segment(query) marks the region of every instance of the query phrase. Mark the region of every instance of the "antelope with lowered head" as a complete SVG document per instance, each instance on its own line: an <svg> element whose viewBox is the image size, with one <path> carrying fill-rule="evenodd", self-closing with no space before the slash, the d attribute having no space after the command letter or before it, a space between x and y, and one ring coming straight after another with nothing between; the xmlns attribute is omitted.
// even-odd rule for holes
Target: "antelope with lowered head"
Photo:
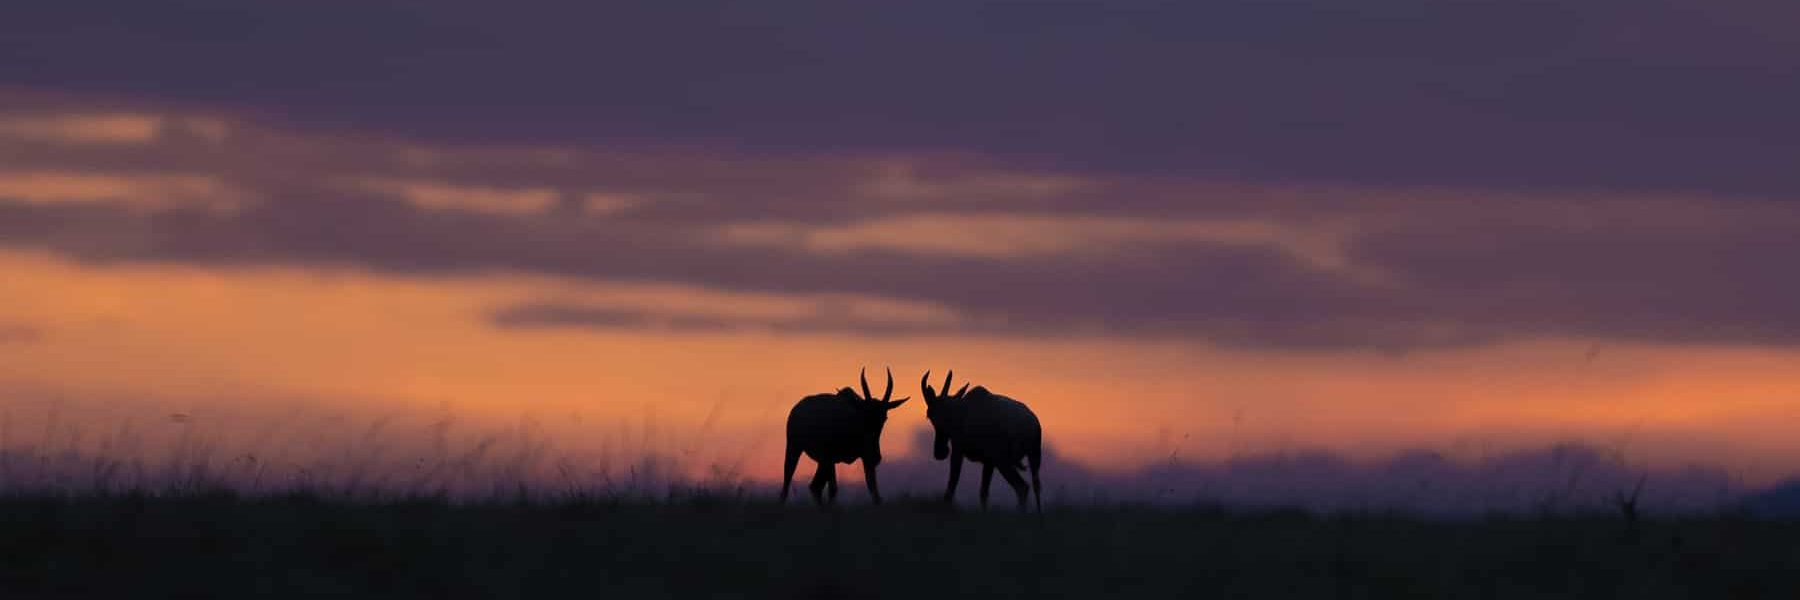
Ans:
<svg viewBox="0 0 1800 600"><path fill-rule="evenodd" d="M940 390L933 390L928 382L930 375L928 370L920 381L927 407L927 417L934 429L933 455L936 460L950 460L950 470L945 502L952 504L964 458L983 465L979 497L983 509L987 506L992 475L997 469L1016 492L1020 511L1026 510L1027 497L1035 487L1037 511L1042 512L1039 472L1042 460L1041 427L1036 415L1023 403L978 386L971 390L967 383L955 393L949 392L954 371L948 373ZM1028 461L1031 478L1029 486L1022 478L1019 471Z"/></svg>
<svg viewBox="0 0 1800 600"><path fill-rule="evenodd" d="M836 464L862 460L866 483L873 503L882 503L875 470L881 461L880 438L888 412L905 403L909 398L890 401L894 385L890 369L886 389L879 401L872 396L867 382L865 369L860 375L862 396L846 386L834 394L815 394L801 399L790 412L787 420L783 486L780 493L780 501L785 504L800 454L804 453L817 463L817 469L809 488L816 503L822 507L828 500L834 502L837 495Z"/></svg>

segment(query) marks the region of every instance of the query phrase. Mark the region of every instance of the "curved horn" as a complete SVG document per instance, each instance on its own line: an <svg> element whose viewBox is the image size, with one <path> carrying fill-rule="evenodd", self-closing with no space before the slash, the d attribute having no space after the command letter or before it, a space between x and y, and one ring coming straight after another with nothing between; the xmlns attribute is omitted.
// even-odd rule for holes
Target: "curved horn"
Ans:
<svg viewBox="0 0 1800 600"><path fill-rule="evenodd" d="M953 369L947 372L946 378L940 389L940 394L948 396L952 379L954 374Z"/></svg>
<svg viewBox="0 0 1800 600"><path fill-rule="evenodd" d="M882 400L883 402L887 402L891 397L893 389L893 380L891 371L891 367L887 371L887 375L886 388Z"/></svg>
<svg viewBox="0 0 1800 600"><path fill-rule="evenodd" d="M866 379L866 367L864 367L862 371L858 373L861 383L862 392L865 400L874 400Z"/></svg>

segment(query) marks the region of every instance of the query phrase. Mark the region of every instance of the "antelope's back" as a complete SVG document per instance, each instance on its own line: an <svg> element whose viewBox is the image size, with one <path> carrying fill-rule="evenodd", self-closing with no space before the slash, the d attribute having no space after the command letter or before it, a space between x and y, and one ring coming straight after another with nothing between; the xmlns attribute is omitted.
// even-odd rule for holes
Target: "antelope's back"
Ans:
<svg viewBox="0 0 1800 600"><path fill-rule="evenodd" d="M965 407L963 438L959 440L964 455L981 462L1015 464L1028 453L1038 449L1041 442L1041 426L1035 414L1023 403L1002 395L989 394L982 397L971 399Z"/></svg>
<svg viewBox="0 0 1800 600"><path fill-rule="evenodd" d="M809 450L831 448L839 446L853 447L861 426L856 409L834 394L815 394L802 399L791 409L787 422L788 442Z"/></svg>

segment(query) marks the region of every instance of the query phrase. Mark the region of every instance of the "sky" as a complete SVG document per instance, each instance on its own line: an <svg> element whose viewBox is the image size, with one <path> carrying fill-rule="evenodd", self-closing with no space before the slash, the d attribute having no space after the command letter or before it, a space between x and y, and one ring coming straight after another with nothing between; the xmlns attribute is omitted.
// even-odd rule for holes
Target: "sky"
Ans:
<svg viewBox="0 0 1800 600"><path fill-rule="evenodd" d="M1800 473L1800 277L1800 116L1800 7L1781 1L1450 2L1413 0L673 3L293 2L76 0L0 7L0 406L18 429L90 444L121 421L221 424L218 435L251 440L298 413L378 419L448 411L469 424L535 424L562 449L699 452L772 478L785 411L802 396L855 384L858 369L893 370L898 395L919 396L918 377L945 371L1031 404L1059 457L1089 469L1124 468L1172 456L1205 462L1258 453L1317 449L1361 460L1424 447L1462 456L1575 441L1619 450L1647 469L1707 464L1762 483ZM890 454L914 447L923 410L905 406L888 425Z"/></svg>

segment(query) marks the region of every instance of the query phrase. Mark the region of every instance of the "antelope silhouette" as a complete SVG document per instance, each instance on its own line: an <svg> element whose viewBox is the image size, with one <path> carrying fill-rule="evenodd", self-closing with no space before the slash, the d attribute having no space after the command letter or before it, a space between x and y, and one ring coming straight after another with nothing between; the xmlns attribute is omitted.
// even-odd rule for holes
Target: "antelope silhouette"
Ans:
<svg viewBox="0 0 1800 600"><path fill-rule="evenodd" d="M790 412L786 426L786 447L783 484L780 496L781 503L786 502L799 457L803 453L817 462L817 469L809 488L816 503L823 507L828 500L834 503L837 495L836 464L862 460L866 483L873 503L882 503L875 470L881 461L880 437L889 412L907 401L910 397L889 401L893 390L893 377L889 369L886 390L879 401L870 393L865 370L860 375L862 396L846 386L834 394L815 394L801 399ZM828 489L828 497L822 494Z"/></svg>
<svg viewBox="0 0 1800 600"><path fill-rule="evenodd" d="M1035 414L1023 403L978 386L971 390L966 382L956 393L949 393L954 371L948 373L940 390L934 391L928 383L930 375L928 370L920 381L927 407L927 417L934 429L933 455L936 460L950 460L950 473L944 501L951 504L961 473L962 461L966 459L983 465L979 499L983 508L987 506L992 475L997 470L1016 492L1020 511L1025 510L1029 491L1035 487L1037 511L1042 512L1040 470L1042 459L1041 426ZM1028 462L1032 482L1028 485L1019 472Z"/></svg>

